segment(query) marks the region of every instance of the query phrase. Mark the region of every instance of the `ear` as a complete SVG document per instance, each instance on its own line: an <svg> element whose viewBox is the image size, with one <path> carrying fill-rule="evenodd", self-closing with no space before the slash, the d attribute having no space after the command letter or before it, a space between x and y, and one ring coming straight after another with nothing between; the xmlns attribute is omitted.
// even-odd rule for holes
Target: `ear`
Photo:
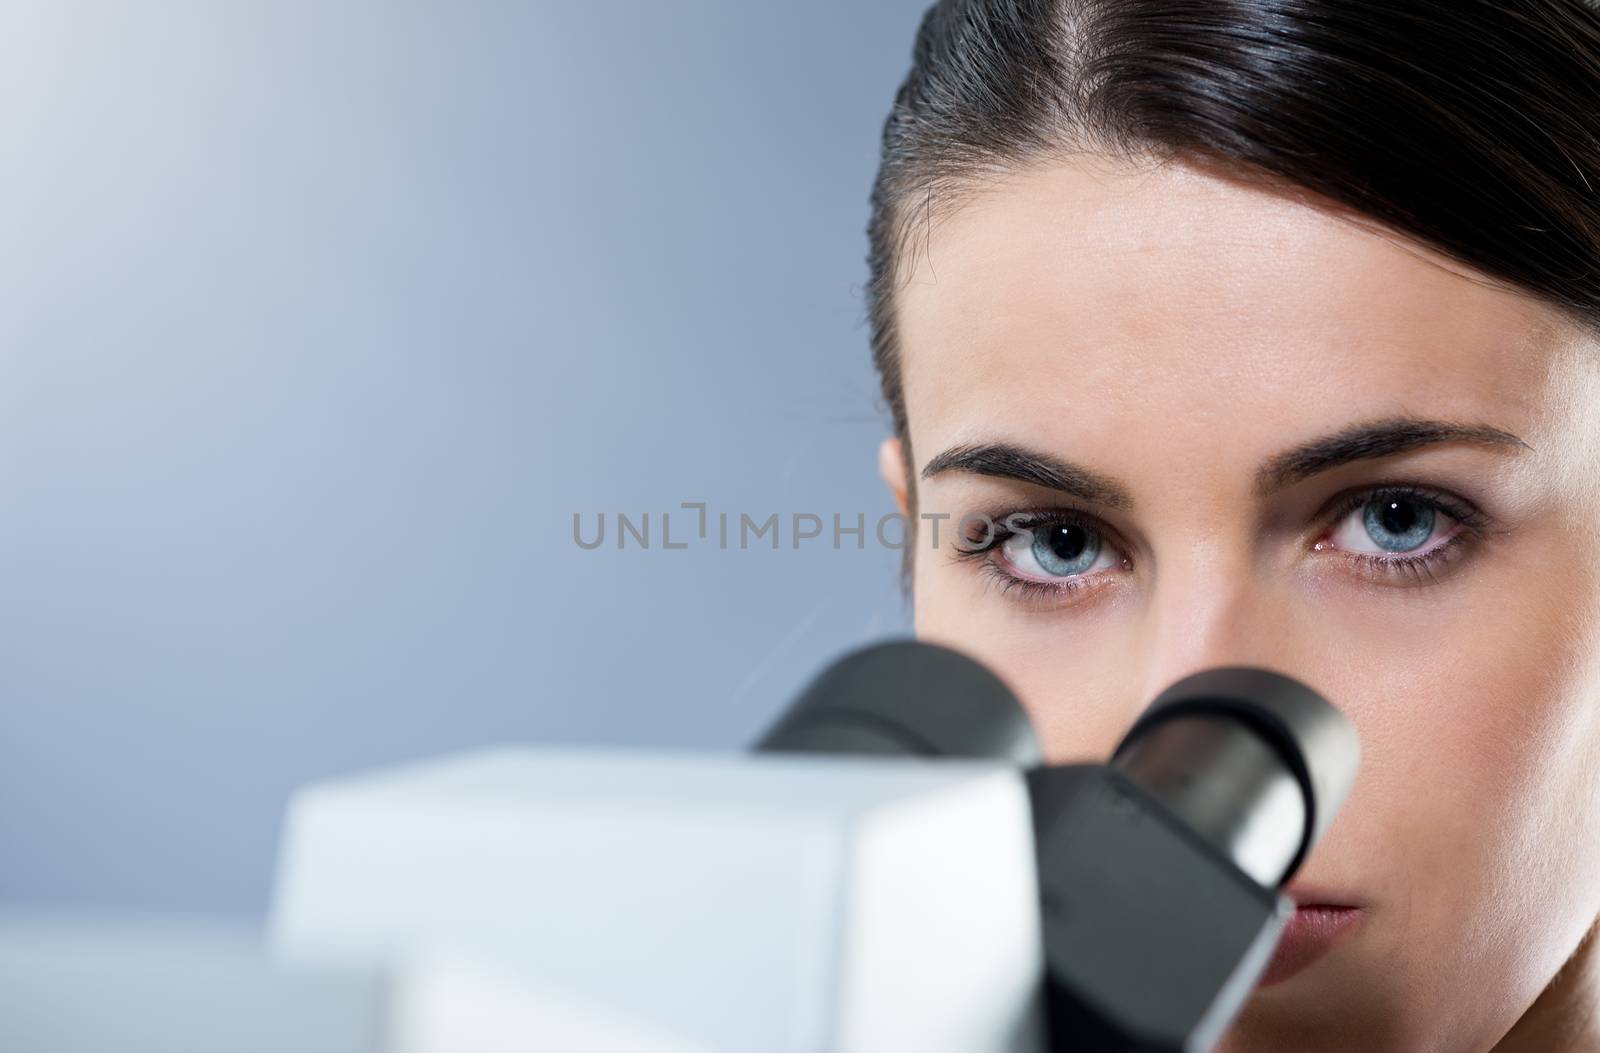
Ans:
<svg viewBox="0 0 1600 1053"><path fill-rule="evenodd" d="M909 514L908 509L907 483L902 445L898 438L888 437L879 445L879 468L880 474L894 497L901 515L905 516Z"/></svg>

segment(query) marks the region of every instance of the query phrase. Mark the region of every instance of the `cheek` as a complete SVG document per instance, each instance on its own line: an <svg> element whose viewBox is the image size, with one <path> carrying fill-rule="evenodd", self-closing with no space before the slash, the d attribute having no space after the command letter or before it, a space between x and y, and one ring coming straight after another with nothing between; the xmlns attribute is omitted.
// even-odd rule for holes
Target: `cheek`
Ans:
<svg viewBox="0 0 1600 1053"><path fill-rule="evenodd" d="M1329 604L1329 636L1351 661L1337 689L1338 699L1357 726L1363 745L1364 810L1392 815L1421 845L1431 845L1438 854L1418 865L1441 864L1453 857L1482 856L1482 880L1514 894L1515 870L1533 876L1568 845L1556 834L1595 823L1593 801L1597 690L1600 686L1595 644L1600 638L1593 579L1584 569L1519 566L1481 575L1433 598L1395 606L1388 617L1374 620L1370 604Z"/></svg>
<svg viewBox="0 0 1600 1053"><path fill-rule="evenodd" d="M1143 680L1127 633L1130 615L1118 605L1098 605L1075 616L1041 615L1010 603L952 568L929 568L938 556L919 561L914 580L914 623L917 637L956 648L978 659L1007 682L1027 712L1050 763L1105 761L1149 699L1133 698L1132 689Z"/></svg>
<svg viewBox="0 0 1600 1053"><path fill-rule="evenodd" d="M1438 1005L1462 1032L1490 1034L1530 1005L1600 909L1600 681L1597 583L1583 563L1544 567L1520 561L1434 598L1392 606L1389 616L1375 622L1371 602L1328 603L1329 660L1342 648L1348 661L1333 692L1356 724L1364 746L1360 779L1313 864L1370 891L1377 906L1367 948L1371 963L1404 987L1411 1006ZM1462 978L1471 976L1472 999L1463 1000Z"/></svg>

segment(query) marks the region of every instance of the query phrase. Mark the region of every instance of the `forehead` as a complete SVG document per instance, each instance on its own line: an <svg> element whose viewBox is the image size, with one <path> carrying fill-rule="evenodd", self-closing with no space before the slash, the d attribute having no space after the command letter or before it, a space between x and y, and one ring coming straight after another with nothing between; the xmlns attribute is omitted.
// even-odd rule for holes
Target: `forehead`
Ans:
<svg viewBox="0 0 1600 1053"><path fill-rule="evenodd" d="M1253 457L1284 446L1286 436L1322 434L1354 421L1402 413L1496 425L1529 440L1551 423L1553 383L1576 336L1554 310L1328 203L1255 185L1182 162L1142 168L1104 162L1061 164L1011 176L918 231L897 305L907 410L918 467L949 443L1006 437L1038 446L1075 447L1129 441L1130 422L1143 423L1144 440Z"/></svg>

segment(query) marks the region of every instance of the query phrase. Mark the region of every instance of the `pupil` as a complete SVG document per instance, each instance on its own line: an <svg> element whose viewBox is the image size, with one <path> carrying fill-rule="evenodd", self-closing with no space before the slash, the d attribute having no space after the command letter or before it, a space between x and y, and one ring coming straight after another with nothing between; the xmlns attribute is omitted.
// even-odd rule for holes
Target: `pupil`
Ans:
<svg viewBox="0 0 1600 1053"><path fill-rule="evenodd" d="M1380 516L1380 522L1384 529L1395 534L1404 534L1410 531L1417 521L1416 510L1409 502L1391 500L1385 503Z"/></svg>
<svg viewBox="0 0 1600 1053"><path fill-rule="evenodd" d="M1083 553L1085 546L1085 533L1082 528L1075 525L1061 525L1051 529L1047 541L1051 553L1061 560L1071 562Z"/></svg>

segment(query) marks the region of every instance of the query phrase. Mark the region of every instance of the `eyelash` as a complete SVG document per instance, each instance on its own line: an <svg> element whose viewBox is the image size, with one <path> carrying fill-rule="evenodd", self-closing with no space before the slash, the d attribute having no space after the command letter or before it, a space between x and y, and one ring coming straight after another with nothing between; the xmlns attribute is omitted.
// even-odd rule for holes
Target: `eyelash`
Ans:
<svg viewBox="0 0 1600 1053"><path fill-rule="evenodd" d="M1448 494L1415 484L1390 484L1351 492L1338 500L1326 514L1335 528L1352 512L1380 499L1399 499L1445 514L1461 527L1446 540L1419 556L1377 556L1367 553L1344 553L1345 557L1370 573L1392 581L1405 579L1408 585L1437 583L1437 572L1463 554L1465 547L1483 536L1491 521L1480 510ZM1097 586L1084 580L1100 574L1065 577L1055 582L1042 582L1012 574L1003 568L1000 559L990 555L1022 531L1074 525L1116 544L1092 516L1074 509L1049 508L1011 511L985 519L998 525L991 535L964 538L965 544L956 547L956 559L979 561L981 571L1005 593L1016 590L1026 599L1055 599ZM1008 529L1007 522L1016 522L1017 530Z"/></svg>

